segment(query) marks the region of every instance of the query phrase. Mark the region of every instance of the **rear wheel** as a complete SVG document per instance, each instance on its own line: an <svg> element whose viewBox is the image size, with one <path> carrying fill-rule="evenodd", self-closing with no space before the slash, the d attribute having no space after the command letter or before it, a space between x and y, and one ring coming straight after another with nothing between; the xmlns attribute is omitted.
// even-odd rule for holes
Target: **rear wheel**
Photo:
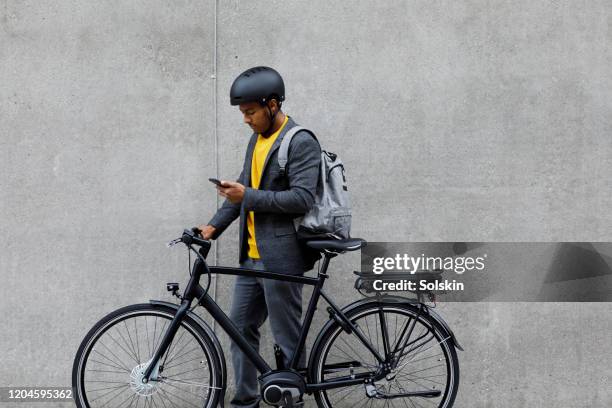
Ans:
<svg viewBox="0 0 612 408"><path fill-rule="evenodd" d="M457 354L452 340L441 326L426 314L417 315L417 308L411 304L370 302L355 308L345 314L356 325L381 356L394 364L396 369L369 384L361 383L314 393L319 407L332 408L349 407L354 408L369 407L437 407L446 408L452 406L459 385L459 370ZM382 365L354 333L349 334L333 320L323 329L314 346L309 366L311 380L315 383L371 377L382 371ZM393 360L387 356L400 344ZM387 328L387 335L383 338L382 327Z"/></svg>
<svg viewBox="0 0 612 408"><path fill-rule="evenodd" d="M72 380L75 403L81 408L108 407L216 407L221 391L222 379L220 358L210 337L192 318L185 317L166 353L162 357L149 382L142 383L143 373L176 313L174 309L162 305L138 304L122 308L111 313L99 321L86 336L79 348L74 362Z"/></svg>

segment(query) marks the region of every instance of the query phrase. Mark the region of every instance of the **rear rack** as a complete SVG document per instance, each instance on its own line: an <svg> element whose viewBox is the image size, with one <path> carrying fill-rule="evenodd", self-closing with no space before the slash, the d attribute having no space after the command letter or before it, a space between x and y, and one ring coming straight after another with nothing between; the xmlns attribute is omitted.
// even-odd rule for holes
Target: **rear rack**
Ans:
<svg viewBox="0 0 612 408"><path fill-rule="evenodd" d="M420 281L425 281L428 283L433 283L440 280L444 270L424 270L413 273L407 272L387 272L380 274L376 274L369 272L354 271L354 274L358 276L355 282L354 287L364 296L378 296L391 293L404 292L412 293L416 294L416 298L421 302L426 298L435 303L435 295L447 292L440 291L420 290L419 285ZM380 282L387 284L399 284L395 286L402 287L401 283L409 282L413 282L416 287L413 291L405 287L398 290L378 290L375 288L377 280L380 287Z"/></svg>

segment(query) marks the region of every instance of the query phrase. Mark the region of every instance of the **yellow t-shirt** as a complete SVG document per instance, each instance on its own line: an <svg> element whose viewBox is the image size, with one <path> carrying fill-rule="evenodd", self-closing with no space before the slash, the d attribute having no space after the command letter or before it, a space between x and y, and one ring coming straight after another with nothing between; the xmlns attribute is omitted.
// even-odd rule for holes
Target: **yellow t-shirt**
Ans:
<svg viewBox="0 0 612 408"><path fill-rule="evenodd" d="M268 154L272 146L278 137L280 133L288 121L289 116L286 116L285 120L279 129L273 134L267 138L266 138L259 134L254 148L251 167L251 187L255 189L259 188L263 167ZM255 259L260 259L260 255L257 248L254 223L254 211L249 211L247 219L248 241L248 257Z"/></svg>

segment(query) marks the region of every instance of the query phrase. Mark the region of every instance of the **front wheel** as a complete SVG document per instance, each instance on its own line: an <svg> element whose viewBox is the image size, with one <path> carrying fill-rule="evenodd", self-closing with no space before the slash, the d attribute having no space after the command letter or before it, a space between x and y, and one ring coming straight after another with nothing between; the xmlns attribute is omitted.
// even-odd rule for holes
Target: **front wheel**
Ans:
<svg viewBox="0 0 612 408"><path fill-rule="evenodd" d="M356 325L363 335L393 369L385 371L383 365L354 333L348 334L339 324L332 320L323 328L312 350L309 368L310 379L314 384L363 378L362 383L316 392L315 397L319 407L330 408L350 407L354 408L367 407L432 407L447 408L452 406L459 384L459 369L457 353L451 338L441 326L424 312L419 314L417 306L401 303L370 302L356 307L345 313L349 320ZM367 384L364 379L377 378Z"/></svg>
<svg viewBox="0 0 612 408"><path fill-rule="evenodd" d="M75 402L79 408L112 407L184 407L209 408L216 407L222 388L221 362L213 341L201 327L190 317L185 317L166 353L161 358L148 384L142 382L143 373L177 311L166 306L149 304L137 304L118 309L102 319L89 331L79 348L73 364L72 383Z"/></svg>

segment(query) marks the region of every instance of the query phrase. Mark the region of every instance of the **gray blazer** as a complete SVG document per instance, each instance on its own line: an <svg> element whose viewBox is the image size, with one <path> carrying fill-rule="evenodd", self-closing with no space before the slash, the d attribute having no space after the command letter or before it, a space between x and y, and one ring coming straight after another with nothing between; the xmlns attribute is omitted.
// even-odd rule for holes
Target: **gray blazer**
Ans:
<svg viewBox="0 0 612 408"><path fill-rule="evenodd" d="M288 130L297 125L290 116L288 122L272 146L264 163L259 189L251 189L251 167L253 151L257 140L256 132L251 136L246 152L243 169L237 181L247 187L242 203L233 204L227 199L209 222L216 230L213 239L217 238L236 218L240 217L239 240L239 259L241 264L247 257L248 247L247 215L248 211L254 211L255 233L258 250L267 270L280 273L298 275L311 269L318 256L298 242L293 220L305 214L313 206L320 171L321 151L319 144L308 132L301 131L294 135L289 148L286 175L281 177L278 161L278 149L284 136Z"/></svg>

